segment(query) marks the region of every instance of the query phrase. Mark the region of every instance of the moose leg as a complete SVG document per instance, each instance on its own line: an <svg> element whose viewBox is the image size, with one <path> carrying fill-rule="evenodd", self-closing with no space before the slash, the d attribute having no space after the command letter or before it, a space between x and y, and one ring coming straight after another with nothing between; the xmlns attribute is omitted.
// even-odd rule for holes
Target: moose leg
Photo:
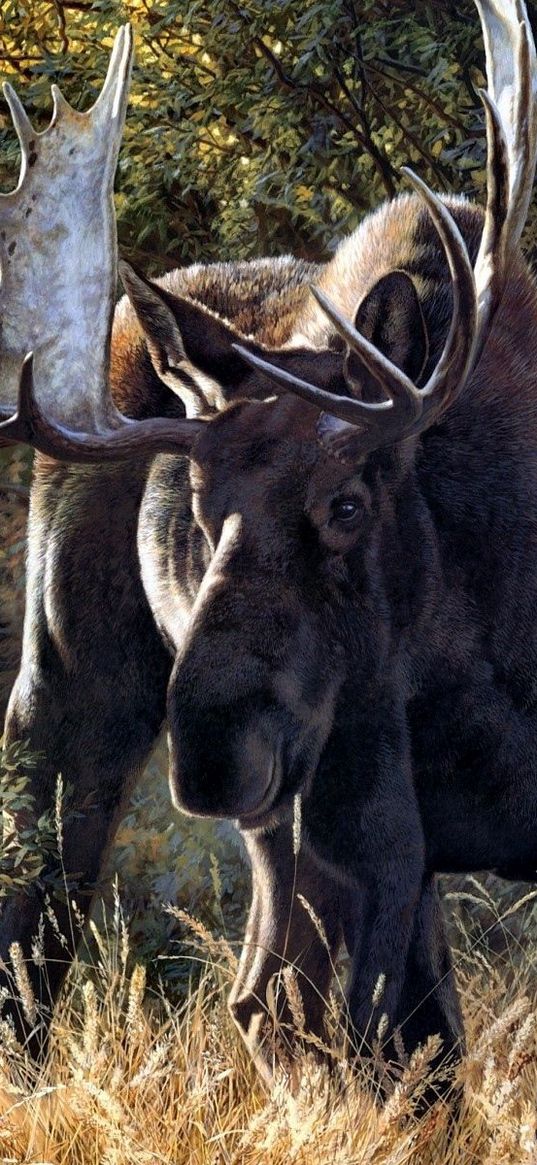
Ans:
<svg viewBox="0 0 537 1165"><path fill-rule="evenodd" d="M394 1026L404 985L413 927L414 911L418 894L415 890L413 877L405 878L405 871L385 853L382 858L382 870L375 870L375 880L365 876L363 881L364 905L360 925L353 928L355 935L348 995L349 1014L354 1030L353 1042L357 1053L367 1054L371 1044L376 1038L379 1025L384 1015L388 1016L389 1028Z"/></svg>
<svg viewBox="0 0 537 1165"><path fill-rule="evenodd" d="M464 1037L462 1017L455 982L450 950L445 932L437 886L434 876L426 876L415 916L413 932L407 960L405 979L396 1022L401 1031L405 1051L409 1054L433 1033L438 1033L442 1038L441 1061L448 1063L459 1058L464 1046Z"/></svg>
<svg viewBox="0 0 537 1165"><path fill-rule="evenodd" d="M6 725L6 742L27 741L38 762L27 773L36 818L54 806L58 772L68 793L61 858L68 889L63 902L57 896L52 904L65 940L61 944L50 926L45 926L45 969L41 972L31 960L31 947L48 891L53 898L52 880L58 872L58 858L51 858L29 888L6 899L0 919L0 956L9 967L9 947L15 941L21 944L34 990L46 1003L54 1000L77 941L70 922L69 899L75 898L81 915L85 915L115 814L127 781L140 771L163 721L169 660L156 631L142 588L136 553L136 521L143 481L140 470L98 468L81 471L41 462L37 467L30 520L27 604L21 669L10 700Z"/></svg>
<svg viewBox="0 0 537 1165"><path fill-rule="evenodd" d="M230 1010L262 1076L270 1082L278 1057L292 1051L294 1016L286 998L285 981L281 976L286 967L292 968L300 994L304 1031L323 1039L324 1017L333 968L341 938L341 890L302 848L294 856L291 823L285 822L270 830L243 833L252 865L253 894L241 960L229 1001ZM300 902L299 894L311 908L311 912Z"/></svg>
<svg viewBox="0 0 537 1165"><path fill-rule="evenodd" d="M355 922L347 920L345 931L349 938L352 962L348 994L349 1015L354 1029L353 1041L358 1053L367 1053L385 1014L392 1029L399 1011L416 912L419 904L424 873L425 855L423 832L412 779L409 744L402 695L384 690L381 685L368 717L349 703L332 733L302 811L308 846L333 879L346 886L348 903L359 910Z"/></svg>
<svg viewBox="0 0 537 1165"><path fill-rule="evenodd" d="M372 939L373 913L366 914L362 929L355 928L355 943L351 981L349 987L349 1012L354 1026L354 1048L358 1054L367 1055L378 1033L381 1037L383 1056L387 1065L400 1063L400 1042L392 1035L394 1027L400 1030L405 1054L409 1056L432 1035L440 1035L442 1043L438 1052L430 1062L431 1079L420 1096L416 1112L421 1112L447 1093L456 1104L457 1096L452 1090L452 1069L464 1048L463 1023L455 983L450 951L444 929L439 898L434 876L426 875L419 900L413 914L413 924L404 970L404 975L397 1006L393 1011L393 982L389 979L393 958L387 950L384 956L386 971L377 981L377 988L368 999L364 999L363 978L367 966L368 944L370 951L379 949ZM379 1020L383 1013L389 1017L387 1037L381 1035ZM399 946L400 929L394 933L392 941Z"/></svg>

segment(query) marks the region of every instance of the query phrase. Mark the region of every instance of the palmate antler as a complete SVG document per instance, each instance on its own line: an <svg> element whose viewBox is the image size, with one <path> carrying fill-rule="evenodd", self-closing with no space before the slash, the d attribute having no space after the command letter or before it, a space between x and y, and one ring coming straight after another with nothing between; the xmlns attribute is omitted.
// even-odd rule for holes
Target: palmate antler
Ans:
<svg viewBox="0 0 537 1165"><path fill-rule="evenodd" d="M403 170L429 210L445 250L452 278L453 306L451 325L440 359L425 387L420 388L361 335L320 290L312 286L313 295L351 351L356 353L387 395L384 401L372 403L330 393L277 367L237 345L236 350L254 368L270 377L282 391L295 393L328 414L318 431L333 445L359 425L361 451L366 452L417 433L430 426L460 394L480 356L505 287L510 268L527 216L537 160L537 66L535 48L523 0L475 0L481 19L486 50L488 91L480 94L485 108L487 132L487 204L481 243L474 271L460 232L444 203L409 169ZM353 379L346 377L352 395Z"/></svg>
<svg viewBox="0 0 537 1165"><path fill-rule="evenodd" d="M18 98L9 85L3 86L21 146L22 164L17 190L0 196L0 308L2 320L0 364L0 417L10 418L0 425L0 440L25 442L54 457L74 461L95 460L106 454L117 459L132 457L134 453L189 449L202 423L157 418L135 423L123 417L114 406L108 386L109 347L116 288L116 231L112 192L123 128L133 53L130 27L124 26L116 36L105 83L96 103L87 113L76 113L53 85L54 114L51 123L42 134L35 133Z"/></svg>

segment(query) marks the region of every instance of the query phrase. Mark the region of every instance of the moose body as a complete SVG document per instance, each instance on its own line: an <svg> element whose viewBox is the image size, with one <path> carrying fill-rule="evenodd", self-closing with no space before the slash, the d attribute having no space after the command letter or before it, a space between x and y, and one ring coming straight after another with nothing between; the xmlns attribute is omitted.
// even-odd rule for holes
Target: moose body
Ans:
<svg viewBox="0 0 537 1165"><path fill-rule="evenodd" d="M256 382L240 385L250 404L231 406L221 416L216 438L187 475L184 462L168 458L154 462L142 504L139 535L142 575L155 618L177 658L167 700L173 760L171 778L176 804L189 812L234 816L248 833L253 860L266 864L271 832L286 827L295 793L302 792L303 845L312 865L314 905L330 881L332 893L321 905L323 924L334 931L334 916L343 925L354 960L349 1009L358 1032L365 1032L386 1011L411 1046L438 1029L450 1048L461 1035L434 879L436 872L495 869L508 877L535 879L537 872L536 700L537 642L534 619L537 528L533 498L537 489L535 367L532 350L537 298L532 278L521 263L513 275L482 359L464 394L439 424L418 439L371 457L357 477L353 464L335 466L299 432L308 422L309 405L286 398L272 404L269 424L257 421ZM364 225L320 277L335 299L341 286L359 304L373 299L379 270L412 269L413 255L422 254L423 310L433 364L441 347L451 308L449 280L425 212L415 199L401 199ZM269 741L281 730L287 750L280 783L264 791L264 740L255 739L269 689ZM478 250L482 216L462 202L452 207L472 255ZM263 995L258 982L236 990L235 1012L247 1029ZM359 503L356 518L336 523L329 507L345 496ZM294 327L320 347L327 337L317 334L307 306ZM383 316L369 323L395 337L398 325ZM387 980L376 1014L371 999L381 972ZM350 287L353 271L362 274L363 285ZM384 240L392 234L398 240L389 254Z"/></svg>
<svg viewBox="0 0 537 1165"><path fill-rule="evenodd" d="M231 1002L233 1013L264 1072L273 1054L266 1036L268 982L287 959L297 965L307 1027L321 1033L332 962L343 932L352 959L348 1010L362 1048L385 1012L410 1050L432 1032L441 1032L446 1055L461 1047L462 1025L435 881L438 871L494 869L509 877L537 877L537 456L537 291L516 244L506 239L508 186L517 209L529 197L535 148L521 180L517 159L530 73L528 42L517 57L522 95L507 147L498 115L487 104L492 176L487 214L463 200L404 195L369 217L323 268L288 260L187 269L151 284L128 269L122 275L130 300L117 308L110 352L113 401L135 424L112 412L108 430L72 431L44 418L25 364L18 414L2 428L8 437L29 440L42 452L36 467L30 527L29 597L21 671L9 706L8 739L28 738L47 758L34 783L39 809L50 800L56 771L74 784L83 813L66 835L65 867L93 883L126 779L140 768L165 716L169 727L171 796L186 812L237 819L252 858L254 888L247 937ZM30 898L7 905L2 920L2 954L16 937L28 950L41 908L38 886ZM297 795L302 803L301 849L294 853L290 827ZM83 608L73 593L73 580L84 580ZM96 464L66 467L48 456ZM312 914L296 905L297 891L310 903Z"/></svg>
<svg viewBox="0 0 537 1165"><path fill-rule="evenodd" d="M30 538L35 610L7 723L11 738L28 738L53 758L50 780L59 766L95 804L66 839L69 866L95 878L109 822L123 792L125 772L140 765L164 717L167 686L175 804L189 812L238 817L261 882L284 880L284 899L292 876L289 824L295 793L303 795L300 882L336 948L342 926L354 959L349 1008L359 1032L375 1021L372 997L380 973L387 982L377 1010L400 1024L425 1000L402 1031L410 1046L439 1029L450 1047L460 1039L460 1024L434 881L438 871L498 869L506 876L535 878L537 864L536 709L537 489L535 368L537 364L537 297L531 276L520 261L471 384L440 424L405 445L370 456L362 472L311 447L311 406L295 399L254 400L265 388L247 366L233 384L239 403L226 405L198 466L174 454L157 457L149 468L70 468L38 458ZM348 292L363 304L381 268L408 270L424 248L422 309L432 342L428 360L436 360L450 314L450 283L425 211L413 197L381 209L331 263L340 285L342 263L365 281ZM153 333L160 300L155 285L153 302L137 305L149 336L149 347L127 300L117 309L112 358L114 396L125 412L144 416L164 389L148 353L159 363ZM276 797L263 808L264 740L253 739L264 714L269 737L275 716L290 748ZM311 1026L321 1026L319 993L328 988L329 965L305 918L297 928L293 958L316 964L315 989L308 1000ZM214 370L210 315L198 305L199 324L189 356L191 380L206 385ZM244 330L261 317L261 294L269 320L258 339L271 340L271 300L282 301L273 268L261 269L264 287L240 302ZM217 284L222 316L232 321L230 267L198 272L192 295L214 304ZM313 269L279 267L297 280L293 321L301 338L326 325L311 313L305 288ZM234 1012L247 1032L264 993L248 962L235 991ZM453 207L472 253L480 240L481 215L463 201ZM330 516L332 500L348 496L360 504L349 530ZM175 292L190 290L188 271L161 280L173 307ZM83 612L74 606L69 581L74 569L86 579ZM397 223L395 251L377 253L372 243L386 238L389 218ZM16 931L4 925L5 940L21 933L20 902L12 909ZM277 948L262 969L263 986L274 969ZM133 563L137 525L142 584ZM262 927L275 927L279 911L270 910ZM312 272L330 287L330 267ZM104 768L98 787L95 778L97 756ZM182 410L169 392L169 412ZM130 497L130 522L125 521L125 494Z"/></svg>

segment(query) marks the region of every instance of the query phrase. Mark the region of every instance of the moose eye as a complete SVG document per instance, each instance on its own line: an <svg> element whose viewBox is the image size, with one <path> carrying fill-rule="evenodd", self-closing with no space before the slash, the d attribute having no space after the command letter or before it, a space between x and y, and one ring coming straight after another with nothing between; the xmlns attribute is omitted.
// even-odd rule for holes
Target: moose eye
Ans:
<svg viewBox="0 0 537 1165"><path fill-rule="evenodd" d="M356 501L352 499L345 498L338 499L332 503L332 515L337 521L344 522L350 522L355 516L358 510L358 505Z"/></svg>

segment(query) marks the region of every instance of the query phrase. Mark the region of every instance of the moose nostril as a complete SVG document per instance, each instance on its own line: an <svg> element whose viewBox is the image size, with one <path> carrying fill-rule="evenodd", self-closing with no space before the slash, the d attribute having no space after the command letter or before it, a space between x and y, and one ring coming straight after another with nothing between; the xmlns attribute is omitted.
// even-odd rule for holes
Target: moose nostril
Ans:
<svg viewBox="0 0 537 1165"><path fill-rule="evenodd" d="M269 812L276 799L282 783L281 749L279 743L271 751L266 772L266 777L263 787L257 794L251 807L245 805L243 809L237 814L242 825L247 828L249 823L257 820L259 816Z"/></svg>
<svg viewBox="0 0 537 1165"><path fill-rule="evenodd" d="M260 1011L259 1003L254 996L249 994L233 1001L229 1000L228 1008L235 1022L239 1027L244 1035L248 1035L251 1021L255 1014Z"/></svg>
<svg viewBox="0 0 537 1165"><path fill-rule="evenodd" d="M267 1010L262 1007L259 999L255 994L248 992L240 998L234 1001L229 1001L228 1008L231 1015L248 1047L253 1052L260 1038L262 1025L267 1019Z"/></svg>

